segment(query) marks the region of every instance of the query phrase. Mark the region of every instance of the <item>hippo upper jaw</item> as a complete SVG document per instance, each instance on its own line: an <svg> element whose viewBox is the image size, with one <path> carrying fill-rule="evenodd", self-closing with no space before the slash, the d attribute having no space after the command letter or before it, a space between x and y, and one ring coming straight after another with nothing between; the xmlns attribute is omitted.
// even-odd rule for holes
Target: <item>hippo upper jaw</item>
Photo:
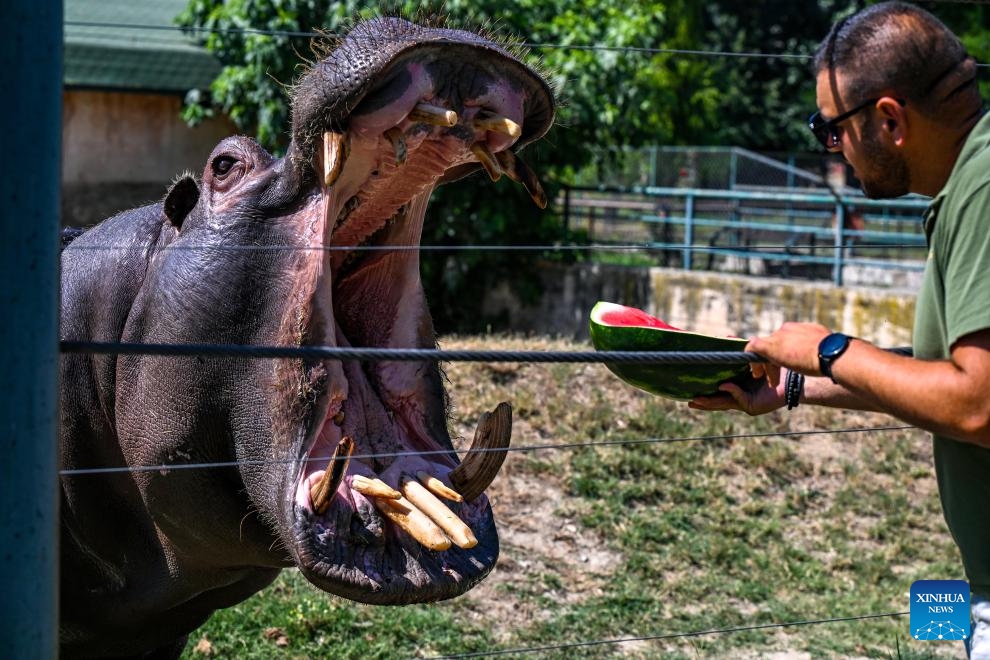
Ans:
<svg viewBox="0 0 990 660"><path fill-rule="evenodd" d="M496 45L465 32L421 28L389 18L353 34L297 87L290 161L303 171L302 179L315 182L298 222L300 244L312 247L293 264L295 284L279 332L285 343L394 348L434 348L436 341L420 279L418 250L429 196L437 185L482 166L494 180L503 173L524 185L540 205L546 202L538 181L512 150L546 132L552 119L553 98L542 79ZM492 569L498 554L498 539L490 505L482 492L494 475L489 474L468 487L469 499L450 489L458 463L446 426L447 401L436 362L282 361L276 381L283 386L281 419L304 420L304 427L289 423L296 463L287 471L281 511L284 545L307 578L322 589L360 602L398 604L446 599L466 591ZM370 33L383 26L393 38L400 30L410 30L400 48L395 39L380 44L366 69L374 83L330 94L342 61L352 65Z"/></svg>

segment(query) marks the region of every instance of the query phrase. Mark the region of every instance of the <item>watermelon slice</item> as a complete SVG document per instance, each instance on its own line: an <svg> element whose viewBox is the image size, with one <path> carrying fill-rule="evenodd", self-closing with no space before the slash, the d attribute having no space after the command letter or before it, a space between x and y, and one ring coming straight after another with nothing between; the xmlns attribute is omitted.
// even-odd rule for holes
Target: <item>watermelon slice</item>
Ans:
<svg viewBox="0 0 990 660"><path fill-rule="evenodd" d="M598 302L590 313L590 335L596 350L655 351L743 351L748 340L738 338L713 336L680 330L638 309L607 302ZM748 364L668 364L624 363L606 365L610 370L627 383L654 394L677 400L684 400L716 393L721 382L730 381L744 384L752 380Z"/></svg>

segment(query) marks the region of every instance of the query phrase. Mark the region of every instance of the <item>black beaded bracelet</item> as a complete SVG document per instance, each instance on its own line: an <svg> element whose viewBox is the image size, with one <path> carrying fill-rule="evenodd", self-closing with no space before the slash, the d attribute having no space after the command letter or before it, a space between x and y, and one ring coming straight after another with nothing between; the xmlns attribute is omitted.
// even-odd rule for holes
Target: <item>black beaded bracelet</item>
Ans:
<svg viewBox="0 0 990 660"><path fill-rule="evenodd" d="M798 406L803 391L805 376L795 371L790 370L785 381L785 403L789 411Z"/></svg>

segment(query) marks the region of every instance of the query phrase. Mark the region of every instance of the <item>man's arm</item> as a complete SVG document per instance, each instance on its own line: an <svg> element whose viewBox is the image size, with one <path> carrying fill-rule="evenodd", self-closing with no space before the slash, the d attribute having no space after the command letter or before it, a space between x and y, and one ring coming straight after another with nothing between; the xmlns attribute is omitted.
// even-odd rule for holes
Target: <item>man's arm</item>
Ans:
<svg viewBox="0 0 990 660"><path fill-rule="evenodd" d="M841 389L822 377L807 381L805 401L826 405L839 405L888 413L916 426L939 434L990 448L990 329L984 329L962 337L952 347L949 360L921 360L891 353L862 340L854 339L844 354L833 363L832 374ZM767 358L771 364L765 369L767 378L763 394L740 402L727 390L738 408L756 414L779 408L781 404L762 410L777 400L783 401L779 367L795 370L808 376L821 376L818 361L818 343L830 333L824 326L808 323L787 323L772 335L752 339L746 348ZM697 398L691 406L703 409L719 409L695 405Z"/></svg>

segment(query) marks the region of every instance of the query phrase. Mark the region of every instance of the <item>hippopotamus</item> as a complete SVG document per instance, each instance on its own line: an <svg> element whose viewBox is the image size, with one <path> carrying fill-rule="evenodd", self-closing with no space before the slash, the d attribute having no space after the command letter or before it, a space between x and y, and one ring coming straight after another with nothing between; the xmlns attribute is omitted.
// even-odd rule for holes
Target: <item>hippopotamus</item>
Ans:
<svg viewBox="0 0 990 660"><path fill-rule="evenodd" d="M446 425L450 407L437 361L365 361L294 356L271 358L68 352L61 358L60 431L60 645L64 657L177 657L190 634L216 610L236 604L271 583L282 568L295 567L316 587L349 600L382 605L435 601L460 595L489 573L498 557L498 540L490 503L484 493L498 469L485 451L507 438L508 406L499 406L486 421L481 442L459 460ZM65 342L313 347L436 348L437 342L420 279L418 249L428 201L434 188L479 169L520 182L540 206L547 202L539 181L517 152L549 131L555 115L554 89L511 47L475 33L381 17L357 24L291 88L292 126L284 157L277 158L247 137L226 137L210 153L201 176L181 175L169 186L161 202L120 213L75 237L62 251L61 336Z"/></svg>

